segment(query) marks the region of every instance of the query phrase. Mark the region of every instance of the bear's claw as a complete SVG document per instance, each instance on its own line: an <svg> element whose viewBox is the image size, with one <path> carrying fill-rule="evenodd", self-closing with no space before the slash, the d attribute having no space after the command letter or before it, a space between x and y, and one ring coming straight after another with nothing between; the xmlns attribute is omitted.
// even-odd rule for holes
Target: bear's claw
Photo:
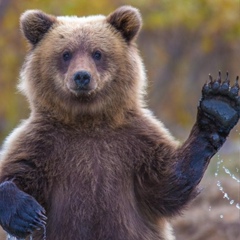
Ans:
<svg viewBox="0 0 240 240"><path fill-rule="evenodd" d="M240 98L239 93L240 87L238 81L239 81L239 77L237 76L234 84L231 88L230 83L228 71L226 74L226 79L222 82L221 76L221 72L219 72L218 79L214 80L213 79L211 75L209 73L209 79L210 81L203 86L202 93L203 96L201 102L208 99L215 99L220 101L227 102L234 110L238 112L238 115L240 115Z"/></svg>
<svg viewBox="0 0 240 240"><path fill-rule="evenodd" d="M239 85L238 83L239 77L237 76L235 83L232 87L230 87L230 83L228 71L226 74L226 78L222 83L221 76L221 72L219 72L219 74L218 79L214 80L213 79L211 75L209 73L209 79L210 81L205 84L203 88L203 95L205 96L210 93L218 93L218 89L221 94L229 94L235 97L238 96L239 89Z"/></svg>

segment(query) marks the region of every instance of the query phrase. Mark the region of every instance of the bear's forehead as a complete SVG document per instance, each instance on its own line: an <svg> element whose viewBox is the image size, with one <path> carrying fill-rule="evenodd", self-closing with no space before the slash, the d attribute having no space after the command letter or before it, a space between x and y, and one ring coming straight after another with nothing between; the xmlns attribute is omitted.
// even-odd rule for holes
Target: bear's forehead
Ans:
<svg viewBox="0 0 240 240"><path fill-rule="evenodd" d="M110 25L106 20L106 16L98 15L97 16L79 17L73 16L69 16L57 17L57 22L47 36L42 42L42 46L47 49L51 49L51 52L61 53L64 49L68 49L72 51L81 50L88 51L92 51L97 48L105 52L109 52L116 51L120 50L120 47L122 39L116 36L116 34L113 30Z"/></svg>
<svg viewBox="0 0 240 240"><path fill-rule="evenodd" d="M77 24L92 23L96 23L104 21L106 18L105 16L101 15L95 15L91 16L84 17L70 16L58 16L57 19L59 22L67 24L69 23L72 24Z"/></svg>
<svg viewBox="0 0 240 240"><path fill-rule="evenodd" d="M106 17L101 15L96 15L98 16L79 17L73 16L69 16L57 17L58 23L56 27L53 31L55 36L61 36L67 40L72 40L76 41L80 40L85 41L89 39L98 39L98 41L103 41L104 40L104 36L106 36L111 39L110 28L107 27L108 25L106 21Z"/></svg>

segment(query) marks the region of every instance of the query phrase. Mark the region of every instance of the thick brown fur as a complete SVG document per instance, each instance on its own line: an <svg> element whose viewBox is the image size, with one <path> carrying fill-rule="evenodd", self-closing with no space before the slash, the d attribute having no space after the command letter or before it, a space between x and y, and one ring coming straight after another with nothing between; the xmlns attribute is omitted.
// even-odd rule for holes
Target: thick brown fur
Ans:
<svg viewBox="0 0 240 240"><path fill-rule="evenodd" d="M186 204L196 195L196 186L202 175L202 171L198 174L199 169L205 169L205 159L209 160L215 149L205 139L205 135L196 122L188 140L179 149L177 143L161 123L154 118L144 106L144 89L146 84L144 68L135 44L135 40L141 28L141 16L135 8L125 6L106 17L102 16L94 16L85 18L69 17L56 17L37 11L27 11L21 18L21 28L31 47L21 72L20 90L28 97L32 113L6 140L1 156L0 171L0 182L13 181L19 189L32 196L45 208L47 217L47 240L64 240L68 239L95 240L154 240L173 239L167 220L181 211ZM74 81L74 76L77 71L86 71L92 75L87 91L79 91ZM33 235L35 240L42 239L43 231L35 231ZM100 51L101 59L93 57ZM193 160L195 155L200 157Z"/></svg>
<svg viewBox="0 0 240 240"><path fill-rule="evenodd" d="M19 188L35 197L40 204L46 209L48 218L47 227L47 239L140 239L161 239L167 234L166 220L148 216L142 211L134 189L135 181L134 167L139 171L143 162L150 163L156 148L160 146L162 154L159 166L175 148L175 142L165 129L146 111L142 110L145 81L145 75L143 66L133 39L137 36L141 26L141 19L138 11L130 7L123 7L107 17L99 16L82 19L83 23L73 24L77 19L55 18L38 11L28 11L21 17L21 25L24 34L34 48L29 52L22 70L20 88L29 100L32 112L30 118L22 123L20 127L15 130L6 142L1 163L1 181L13 178ZM76 71L82 69L90 71L97 86L90 95L83 99L70 92L64 84L71 81L71 75ZM61 55L67 48L76 53L69 66L65 68L61 62ZM96 49L100 49L104 53L102 62L98 66L92 61L90 53ZM48 22L47 27L36 26L35 20L40 16L42 22ZM39 232L35 232L34 239L38 239ZM35 29L40 29L40 38Z"/></svg>

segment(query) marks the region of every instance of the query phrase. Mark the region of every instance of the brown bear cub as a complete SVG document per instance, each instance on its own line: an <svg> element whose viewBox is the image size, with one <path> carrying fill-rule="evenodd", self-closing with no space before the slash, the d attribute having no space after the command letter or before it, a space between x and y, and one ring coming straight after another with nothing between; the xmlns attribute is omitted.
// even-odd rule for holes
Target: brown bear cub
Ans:
<svg viewBox="0 0 240 240"><path fill-rule="evenodd" d="M160 121L156 120L146 108L144 102L144 90L146 83L144 67L135 43L142 24L141 16L138 10L129 6L123 6L107 16L71 17L57 17L35 10L25 12L21 18L21 30L31 46L21 72L21 81L19 87L29 100L31 111L30 117L21 123L6 140L1 153L0 172L0 224L6 232L19 238L43 239L45 223L47 240L165 240L173 239L168 219L178 214L197 193L197 187L211 158L223 144L231 130L238 121L240 113L240 99L238 95L239 87L237 82L230 88L228 78L222 82L220 73L218 79L205 85L202 91L203 95L199 105L197 118L189 137L183 145L179 146Z"/></svg>

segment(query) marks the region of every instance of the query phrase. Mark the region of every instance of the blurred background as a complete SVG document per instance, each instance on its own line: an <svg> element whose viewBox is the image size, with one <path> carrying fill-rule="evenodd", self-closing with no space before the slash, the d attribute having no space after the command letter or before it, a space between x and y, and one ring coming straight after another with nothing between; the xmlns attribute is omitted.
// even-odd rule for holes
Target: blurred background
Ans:
<svg viewBox="0 0 240 240"><path fill-rule="evenodd" d="M138 40L138 45L146 67L149 81L147 101L149 106L157 117L163 121L177 139L184 141L187 137L196 117L198 101L201 95L201 87L208 79L209 72L215 79L218 75L218 70L222 71L223 78L225 78L225 72L229 71L232 84L235 80L236 75L240 75L240 0L131 0L127 1L119 0L67 0L63 1L55 0L0 0L0 140L0 146L4 139L18 123L22 119L27 118L29 113L28 104L23 96L18 93L16 88L19 72L28 47L19 30L19 18L22 12L28 9L39 9L54 15L87 15L102 14L106 15L121 5L128 4L139 8L142 14L144 25ZM190 207L181 218L174 221L175 231L179 239L201 240L206 239L234 239L240 239L240 211L237 204L240 204L240 124L231 133L228 140L218 155L212 160L202 183L205 189L201 195ZM229 194L227 199L224 193ZM217 186L219 180L221 187Z"/></svg>

